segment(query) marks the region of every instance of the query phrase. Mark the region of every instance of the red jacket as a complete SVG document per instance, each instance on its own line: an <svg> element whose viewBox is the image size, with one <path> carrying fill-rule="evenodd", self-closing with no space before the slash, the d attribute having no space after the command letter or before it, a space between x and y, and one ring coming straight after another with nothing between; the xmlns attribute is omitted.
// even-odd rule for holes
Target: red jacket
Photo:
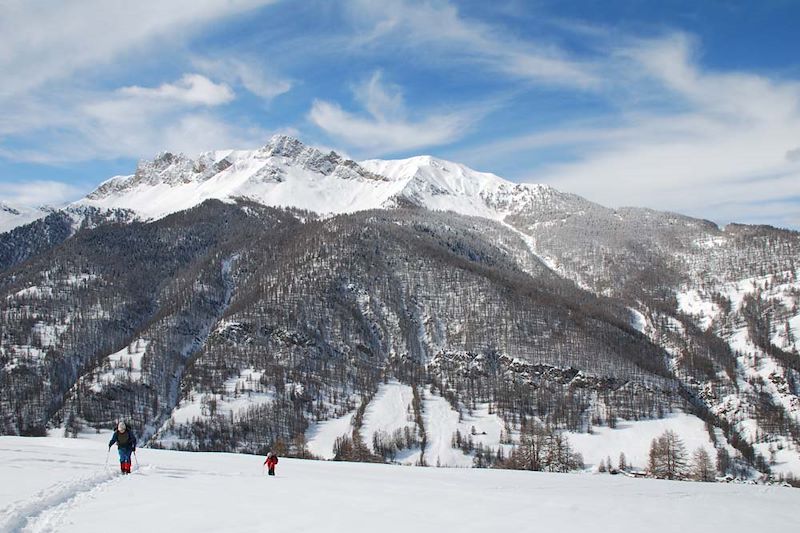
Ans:
<svg viewBox="0 0 800 533"><path fill-rule="evenodd" d="M275 466L278 462L278 457L275 455L271 455L266 458L265 463L269 468L274 468Z"/></svg>

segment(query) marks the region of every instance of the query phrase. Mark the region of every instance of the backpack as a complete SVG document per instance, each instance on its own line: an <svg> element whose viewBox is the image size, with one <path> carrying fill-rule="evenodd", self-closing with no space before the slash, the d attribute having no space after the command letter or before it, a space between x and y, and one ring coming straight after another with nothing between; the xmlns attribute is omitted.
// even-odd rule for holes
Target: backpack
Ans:
<svg viewBox="0 0 800 533"><path fill-rule="evenodd" d="M122 433L118 431L116 432L117 436L117 441L118 447L124 448L129 446L131 439L130 429L129 429Z"/></svg>

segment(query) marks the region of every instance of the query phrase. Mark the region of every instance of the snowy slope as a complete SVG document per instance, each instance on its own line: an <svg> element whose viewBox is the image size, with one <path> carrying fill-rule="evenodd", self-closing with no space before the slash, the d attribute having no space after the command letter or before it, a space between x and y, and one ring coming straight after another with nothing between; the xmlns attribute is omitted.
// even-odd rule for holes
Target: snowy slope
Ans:
<svg viewBox="0 0 800 533"><path fill-rule="evenodd" d="M190 208L208 199L230 200L239 197L246 197L268 206L300 208L323 214L332 214L357 211L379 207L402 189L404 184L375 175L332 152L325 154L294 139L283 136L275 136L262 149L251 151L234 151L208 152L193 160L183 155L161 154L153 162L141 162L134 175L111 178L78 204L105 208L120 207L131 209L148 218L159 218L171 213Z"/></svg>
<svg viewBox="0 0 800 533"><path fill-rule="evenodd" d="M475 443L496 449L500 443L500 435L505 423L495 414L489 414L487 404L482 404L470 414L466 413L461 417L442 396L433 393L427 387L422 394L422 418L427 439L425 458L428 466L457 467L473 467L473 457L452 446L452 437L457 430L466 437L471 434ZM387 434L407 428L412 432L416 431L412 405L413 395L411 387L393 380L380 386L377 392L366 408L360 433L368 446L372 447L373 436L376 432ZM332 449L336 438L352 433L353 412L342 417L324 421L310 426L306 434L308 448L313 454L326 459L332 459L334 455ZM420 448L416 446L400 450L394 462L406 465L419 464Z"/></svg>
<svg viewBox="0 0 800 533"><path fill-rule="evenodd" d="M325 215L381 208L414 205L434 210L446 210L494 219L502 219L509 213L530 207L533 199L555 192L547 186L515 184L493 174L475 171L463 165L426 156L391 161L373 160L358 162L347 160L333 152L326 154L295 139L276 135L261 149L249 151L220 151L203 153L195 160L181 154L162 153L155 160L141 162L134 175L113 177L77 204L105 208L124 208L133 210L146 218L159 218L171 213L190 208L212 198L227 201L239 197L246 197L268 206L301 208Z"/></svg>
<svg viewBox="0 0 800 533"><path fill-rule="evenodd" d="M13 206L0 201L0 234L9 231L16 227L24 225L44 217L52 212L52 208L42 206L37 208L21 206Z"/></svg>
<svg viewBox="0 0 800 533"><path fill-rule="evenodd" d="M610 457L615 466L621 452L625 454L629 465L642 470L646 468L651 441L667 430L675 432L682 441L689 456L698 448L705 448L711 457L716 457L716 451L703 421L693 415L675 412L662 419L632 421L620 420L614 429L604 426L594 427L592 433L565 432L571 447L583 456L586 472L595 471L600 463ZM507 427L500 417L490 411L488 404L480 404L470 412L462 408L461 416L442 396L432 393L428 386L422 394L423 413L422 417L427 439L425 461L430 466L469 468L473 466L473 455L466 454L452 444L453 435L458 431L465 438L472 438L475 444L496 450L502 446L507 454L512 448L508 441L519 442L519 433L512 430L510 435L502 436ZM365 410L364 420L360 432L368 446L372 447L372 437L375 432L391 432L408 426L413 429L412 388L394 380L382 385ZM354 413L312 425L306 434L308 447L312 453L325 459L333 459L332 447L337 437L351 434ZM776 466L777 472L800 472L800 468L787 442L787 448L778 456L779 462ZM395 462L412 466L418 463L420 449L401 450ZM727 446L730 453L735 454L733 448ZM722 443L725 437L718 436Z"/></svg>
<svg viewBox="0 0 800 533"><path fill-rule="evenodd" d="M393 380L388 383L381 385L373 400L369 403L365 412L361 433L367 444L372 444L374 434L390 435L394 432L407 430L412 432L416 431L412 407L413 393L411 387ZM415 464L419 458L419 448L415 447L409 450L403 450L396 459L401 464Z"/></svg>
<svg viewBox="0 0 800 533"><path fill-rule="evenodd" d="M620 453L625 453L627 463L632 469L645 470L647 466L651 441L667 430L671 430L677 434L683 443L688 456L697 449L702 447L708 452L710 457L716 457L716 451L703 421L692 415L679 413L670 415L662 419L634 421L620 421L614 430L605 426L595 427L592 434L567 432L570 442L582 455L587 469L595 469L602 462L610 457L613 465L617 466Z"/></svg>
<svg viewBox="0 0 800 533"><path fill-rule="evenodd" d="M686 314L701 328L716 328L736 356L736 379L737 393L716 397L709 395L712 411L731 421L760 454L769 459L772 472L797 474L800 470L800 452L795 442L785 436L776 434L761 425L754 415L753 400L760 395L768 397L774 404L783 408L786 416L800 424L800 397L792 390L784 376L798 376L795 370L784 368L782 362L756 344L741 314L746 299L756 300L779 310L783 316L781 322L776 321L770 341L775 346L796 355L800 346L797 333L800 320L798 288L792 272L778 272L769 275L734 279L715 279L708 282L701 288L687 287L676 293L678 310ZM713 295L722 295L731 305L727 311L721 308Z"/></svg>
<svg viewBox="0 0 800 533"><path fill-rule="evenodd" d="M274 479L262 474L262 457L216 453L193 453L140 449L133 475L120 477L112 464L105 469L106 442L79 439L0 437L0 531L104 532L124 515L125 529L158 531L338 531L363 532L492 531L506 528L551 530L564 532L607 531L629 532L716 531L738 532L795 530L800 494L796 489L732 484L711 484L632 479L621 476L566 475L496 470L439 469L281 459Z"/></svg>
<svg viewBox="0 0 800 533"><path fill-rule="evenodd" d="M517 185L493 174L475 171L463 165L427 156L419 156L401 160L369 160L360 162L360 165L372 172L406 184L395 200L402 199L412 204L435 210L447 210L469 215L502 220L516 195L522 191L534 191L538 186Z"/></svg>
<svg viewBox="0 0 800 533"><path fill-rule="evenodd" d="M333 448L336 439L343 436L349 436L353 430L352 422L353 422L354 413L349 413L341 417L320 422L311 426L306 434L307 444L308 450L314 455L326 459L331 459L334 457Z"/></svg>

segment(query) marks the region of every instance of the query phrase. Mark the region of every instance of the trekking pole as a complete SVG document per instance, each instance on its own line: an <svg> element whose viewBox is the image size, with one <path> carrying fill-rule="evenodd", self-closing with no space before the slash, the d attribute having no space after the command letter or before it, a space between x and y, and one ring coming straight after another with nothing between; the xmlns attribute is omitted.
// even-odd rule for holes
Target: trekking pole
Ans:
<svg viewBox="0 0 800 533"><path fill-rule="evenodd" d="M110 446L107 451L107 454L105 460L104 468L107 468L108 464L109 457L110 453Z"/></svg>
<svg viewBox="0 0 800 533"><path fill-rule="evenodd" d="M137 458L136 451L133 452L133 453L137 470L139 469L138 456Z"/></svg>

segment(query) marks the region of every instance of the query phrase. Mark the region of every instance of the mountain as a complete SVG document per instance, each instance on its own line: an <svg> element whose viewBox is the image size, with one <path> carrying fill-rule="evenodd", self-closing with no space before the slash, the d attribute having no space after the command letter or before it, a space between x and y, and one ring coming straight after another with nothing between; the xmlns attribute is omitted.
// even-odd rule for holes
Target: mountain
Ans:
<svg viewBox="0 0 800 533"><path fill-rule="evenodd" d="M263 148L253 151L206 152L193 160L181 154L162 153L152 161L141 162L134 175L113 177L78 203L99 208L126 208L153 219L198 205L208 199L232 200L238 198L246 198L268 206L297 208L325 215L357 212L362 210L413 206L436 210L448 210L463 214L501 219L509 213L525 210L543 196L562 196L547 186L515 184L492 174L477 172L462 165L426 156L394 161L373 160L360 162L345 159L334 152L324 153L287 136L275 136Z"/></svg>
<svg viewBox="0 0 800 533"><path fill-rule="evenodd" d="M0 202L0 234L9 231L16 227L24 225L44 217L56 209L48 207L43 206L38 208L34 208L22 206L13 206L4 202Z"/></svg>
<svg viewBox="0 0 800 533"><path fill-rule="evenodd" d="M342 213L378 207L396 192L402 185L372 173L332 152L325 154L292 138L277 135L263 148L253 151L228 151L203 153L195 160L180 154L162 153L152 161L140 163L134 175L112 178L78 203L101 208L127 208L153 219L196 206L208 199L219 199L229 201L236 198L247 198L268 206L292 207L323 213Z"/></svg>
<svg viewBox="0 0 800 533"><path fill-rule="evenodd" d="M634 208L610 209L543 185L523 185L428 156L395 161L352 161L280 135L259 150L210 152L195 159L166 153L139 165L134 175L113 178L67 210L0 236L0 433L40 434L55 426L72 435L87 427L103 428L124 415L156 446L195 450L260 451L279 442L291 454L442 465L509 465L499 452L507 443L567 435L576 443L593 434L597 448L646 458L648 442L615 451L612 444L631 426L685 415L696 421L679 427L704 427L721 472L739 476L800 474L800 325L800 233L766 227L716 224L676 214ZM542 469L570 469L575 461L568 452ZM399 409L381 407L387 395Z"/></svg>

